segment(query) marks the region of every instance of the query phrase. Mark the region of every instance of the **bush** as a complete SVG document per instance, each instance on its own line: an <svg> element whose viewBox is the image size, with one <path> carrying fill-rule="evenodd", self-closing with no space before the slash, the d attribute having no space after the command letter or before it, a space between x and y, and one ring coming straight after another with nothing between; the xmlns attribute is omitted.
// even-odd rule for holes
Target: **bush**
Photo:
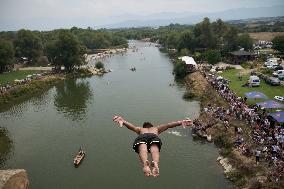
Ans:
<svg viewBox="0 0 284 189"><path fill-rule="evenodd" d="M103 68L104 70L104 64L102 62L98 61L97 63L96 61L95 67L98 69L102 69Z"/></svg>
<svg viewBox="0 0 284 189"><path fill-rule="evenodd" d="M261 68L260 71L262 74L268 75L272 75L273 72L274 71L268 68Z"/></svg>
<svg viewBox="0 0 284 189"><path fill-rule="evenodd" d="M195 94L191 91L186 91L183 95L183 99L185 100L189 100L195 97Z"/></svg>
<svg viewBox="0 0 284 189"><path fill-rule="evenodd" d="M174 65L174 72L176 77L179 78L184 78L187 74L187 70L186 65L182 63L179 61Z"/></svg>
<svg viewBox="0 0 284 189"><path fill-rule="evenodd" d="M231 66L227 66L226 65L225 70L231 70L236 68L232 66Z"/></svg>
<svg viewBox="0 0 284 189"><path fill-rule="evenodd" d="M222 134L218 136L214 141L215 145L220 148L224 148L228 150L232 149L233 145L226 137L224 134Z"/></svg>
<svg viewBox="0 0 284 189"><path fill-rule="evenodd" d="M182 56L189 56L190 52L187 48L183 48L182 50L181 48L179 55Z"/></svg>
<svg viewBox="0 0 284 189"><path fill-rule="evenodd" d="M233 171L227 174L228 178L234 183L235 183L236 186L241 187L245 185L246 181L246 180L242 173L236 170L234 171Z"/></svg>
<svg viewBox="0 0 284 189"><path fill-rule="evenodd" d="M206 52L205 53L205 57L208 62L208 63L213 65L217 63L221 60L221 55L219 51L217 50L210 50Z"/></svg>

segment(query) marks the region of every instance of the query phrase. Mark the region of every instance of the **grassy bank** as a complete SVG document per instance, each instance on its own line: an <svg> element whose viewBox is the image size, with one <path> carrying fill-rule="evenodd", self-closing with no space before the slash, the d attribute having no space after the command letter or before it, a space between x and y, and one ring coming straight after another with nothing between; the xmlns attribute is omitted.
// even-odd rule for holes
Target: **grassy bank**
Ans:
<svg viewBox="0 0 284 189"><path fill-rule="evenodd" d="M249 149L256 149L257 145L250 136L251 128L243 121L232 119L229 121L231 126L227 130L219 119L216 119L216 123L211 127L207 129L207 133L211 135L214 142L219 149L219 154L228 159L229 163L234 167L230 172L226 173L226 177L233 182L236 187L241 188L283 188L284 182L280 181L277 182L268 180L268 175L271 168L264 162L262 162L258 165L255 164L255 159L253 155L249 156L245 156L239 151L233 145L236 138L234 131L235 126L242 128L243 132L242 136L247 144ZM196 93L193 95L197 96L201 103L202 108L206 106L210 103L213 107L228 107L228 103L222 99L206 80L198 71L186 77L186 82L190 91ZM208 123L213 118L209 118L208 113L201 112L199 119L204 123ZM223 76L226 77L226 74L233 79L237 74L236 70L230 70L230 73L225 72ZM242 94L246 91L238 91L238 92ZM267 90L264 86L264 90Z"/></svg>
<svg viewBox="0 0 284 189"><path fill-rule="evenodd" d="M30 75L41 72L39 71L32 71L29 70L25 71L14 71L6 73L0 74L0 85L3 85L8 83L12 83L15 79L19 79L20 80L26 78L27 75Z"/></svg>
<svg viewBox="0 0 284 189"><path fill-rule="evenodd" d="M240 81L238 77L238 72L239 74L240 70L230 69L232 70L225 70L223 73L219 74L221 76L231 81L229 85L230 89L231 89L237 93L238 95L243 97L246 92L257 91L264 93L269 99L274 99L274 96L283 96L284 92L284 87L282 86L273 86L269 85L262 79L261 79L259 87L251 87L253 88L246 87L242 87L243 84L248 80L249 76L249 74L242 75L242 80ZM265 101L262 99L258 99L255 101L256 100L251 100L248 102L253 103L260 101Z"/></svg>
<svg viewBox="0 0 284 189"><path fill-rule="evenodd" d="M22 100L43 92L43 91L47 90L51 87L58 82L67 78L81 78L88 77L92 76L92 74L89 70L85 69L81 69L75 71L71 73L67 73L55 74L50 76L46 76L42 79L38 80L33 80L23 85L19 85L15 87L11 90L10 91L3 94L0 94L0 107L8 106L10 104L14 102L20 101ZM25 76L32 73L36 73L38 71L21 71L17 72L10 72L9 78L13 81L12 77L16 77L19 78L20 74L21 75Z"/></svg>
<svg viewBox="0 0 284 189"><path fill-rule="evenodd" d="M46 79L38 80L34 80L24 85L20 85L16 87L12 90L4 94L1 94L0 97L0 106L3 107L13 102L14 102L28 98L36 94L48 89L52 86L57 82L63 79L62 77L58 76L52 76L48 77L44 78Z"/></svg>

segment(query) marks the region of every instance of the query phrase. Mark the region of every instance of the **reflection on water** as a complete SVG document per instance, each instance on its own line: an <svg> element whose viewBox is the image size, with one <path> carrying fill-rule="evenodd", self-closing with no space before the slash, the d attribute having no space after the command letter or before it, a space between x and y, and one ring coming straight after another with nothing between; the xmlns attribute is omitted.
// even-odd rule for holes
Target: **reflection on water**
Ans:
<svg viewBox="0 0 284 189"><path fill-rule="evenodd" d="M62 113L66 116L74 121L78 120L82 120L85 118L86 114L87 103L88 103L90 99L93 95L91 90L90 89L89 82L83 79L71 79L65 81L56 86L56 91L54 103L56 107L58 112Z"/></svg>
<svg viewBox="0 0 284 189"><path fill-rule="evenodd" d="M0 127L0 168L4 166L5 165L5 161L9 159L9 158L12 153L13 143L8 134L8 130L5 128Z"/></svg>

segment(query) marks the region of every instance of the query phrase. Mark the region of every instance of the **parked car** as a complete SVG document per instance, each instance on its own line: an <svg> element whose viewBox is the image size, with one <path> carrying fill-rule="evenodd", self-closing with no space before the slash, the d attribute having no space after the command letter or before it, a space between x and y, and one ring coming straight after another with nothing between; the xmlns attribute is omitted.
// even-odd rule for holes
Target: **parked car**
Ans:
<svg viewBox="0 0 284 189"><path fill-rule="evenodd" d="M275 71L279 70L283 70L284 69L283 66L279 65L275 67L274 70L277 70Z"/></svg>
<svg viewBox="0 0 284 189"><path fill-rule="evenodd" d="M274 99L284 102L284 97L282 96L275 96Z"/></svg>
<svg viewBox="0 0 284 189"><path fill-rule="evenodd" d="M266 81L271 85L278 86L280 85L280 80L278 78L274 77L268 77L270 78Z"/></svg>
<svg viewBox="0 0 284 189"><path fill-rule="evenodd" d="M253 76L250 76L248 81L249 85L254 86L260 86L260 80L258 76L251 75Z"/></svg>
<svg viewBox="0 0 284 189"><path fill-rule="evenodd" d="M275 68L279 67L279 64L277 63L271 63L267 65L267 68L271 69L275 69Z"/></svg>
<svg viewBox="0 0 284 189"><path fill-rule="evenodd" d="M280 70L273 72L273 76L276 77L278 77L280 79L284 79L284 70Z"/></svg>

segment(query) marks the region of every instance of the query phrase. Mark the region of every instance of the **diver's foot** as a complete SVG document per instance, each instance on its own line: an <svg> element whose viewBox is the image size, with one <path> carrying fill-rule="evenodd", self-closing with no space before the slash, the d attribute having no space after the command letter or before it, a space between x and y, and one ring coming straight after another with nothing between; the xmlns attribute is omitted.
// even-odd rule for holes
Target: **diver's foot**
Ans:
<svg viewBox="0 0 284 189"><path fill-rule="evenodd" d="M153 169L152 167L152 173L154 177L158 177L159 175L159 170L158 163L153 161L152 160L152 165Z"/></svg>
<svg viewBox="0 0 284 189"><path fill-rule="evenodd" d="M148 160L144 163L143 168L144 175L148 177L152 175L151 169L150 168L150 164Z"/></svg>

